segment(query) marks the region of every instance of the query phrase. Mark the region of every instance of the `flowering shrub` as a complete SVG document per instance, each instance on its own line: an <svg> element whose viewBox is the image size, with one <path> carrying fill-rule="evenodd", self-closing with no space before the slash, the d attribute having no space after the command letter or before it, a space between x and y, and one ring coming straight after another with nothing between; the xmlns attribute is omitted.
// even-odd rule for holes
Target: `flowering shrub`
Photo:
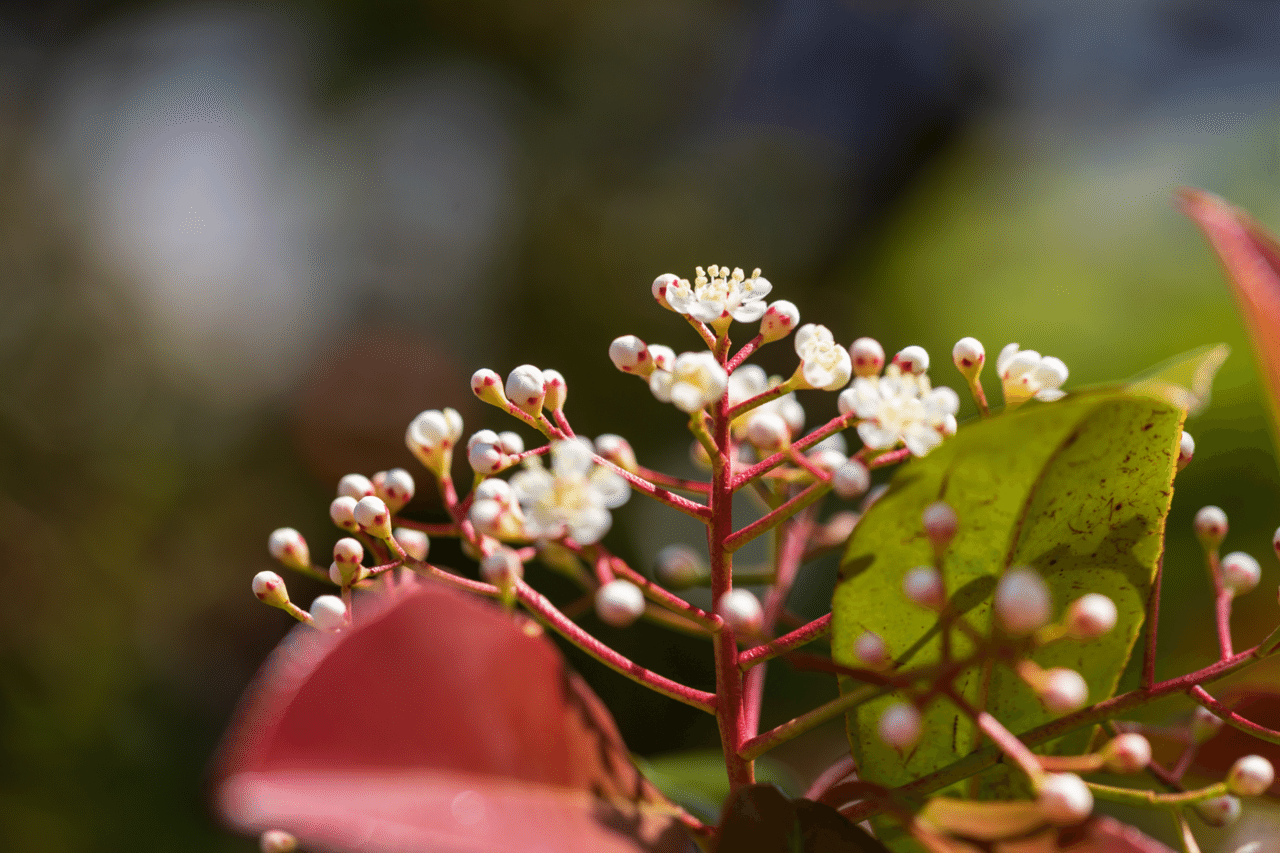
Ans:
<svg viewBox="0 0 1280 853"><path fill-rule="evenodd" d="M1233 759L1223 781L1188 790L1182 780L1224 723L1271 744L1280 739L1206 688L1280 648L1280 632L1238 653L1229 628L1232 600L1258 585L1259 563L1240 551L1218 557L1229 528L1225 512L1206 506L1195 519L1215 591L1219 660L1171 680L1154 678L1163 534L1176 474L1195 454L1182 421L1205 401L1205 380L1184 388L1163 373L1111 390L1066 393L1067 365L1011 342L996 359L1003 409L993 413L981 381L986 351L975 338L960 339L951 356L982 417L959 426L959 394L932 383L928 352L908 345L888 361L879 342L862 337L847 348L787 301L764 302L773 287L760 273L712 265L689 281L667 273L652 283L658 304L684 317L704 348L681 353L626 334L608 348L613 364L684 414L707 479L682 479L643 466L624 437L578 437L566 411L570 378L530 365L474 373L472 391L543 439L528 450L520 434L482 429L468 438L455 411L425 411L409 425L405 441L437 487L449 520L427 524L397 516L415 492L413 476L401 470L343 477L329 515L342 532L329 567L313 565L308 544L291 528L270 534L269 550L285 567L336 585L305 611L291 602L281 576L265 571L252 580L256 596L309 626L276 651L228 741L219 774L219 806L234 825L261 834L264 851L304 844L332 850L682 850L892 850L967 851L1016 840L1019 850L1162 850L1164 845L1093 812L1099 798L1167 811L1187 851L1196 849L1187 815L1221 826L1275 783L1271 762L1256 753ZM661 795L632 765L605 709L562 663L541 632L548 628L626 678L716 717L729 796L715 824ZM612 627L647 619L707 638L715 665L715 691L696 689L638 665L584 630L571 616L586 604ZM706 556L671 545L650 580L604 545L612 514L634 491L706 526ZM1256 299L1280 300L1280 253L1240 216L1205 196L1185 200L1219 250L1257 323ZM794 801L755 781L755 762L770 749L840 716L847 719L851 750ZM759 730L765 671L778 658L837 677L841 695L770 730ZM831 613L786 631L788 596L809 561L835 548L843 552ZM1172 694L1187 694L1203 711L1162 732L1185 746L1172 766L1155 761L1145 727L1122 719L1133 709ZM537 559L582 584L584 600L559 607L525 581L524 566ZM734 579L736 552L761 536L773 540L761 596ZM478 564L479 581L428 561L429 537L456 537ZM793 336L798 363L790 377L770 376L747 360L761 347ZM799 389L837 391L837 415L805 433ZM453 452L461 446L474 473L473 488L461 496L451 476ZM739 492L758 501L758 518L735 530L731 505ZM1117 694L1127 661L1143 636L1140 684ZM1219 347L1191 357L1192 372L1210 375L1224 354ZM693 585L710 587L712 608L704 611L676 593ZM899 467L888 489L871 489L872 471ZM735 351L733 324L759 324ZM862 445L850 455L843 435L852 427ZM862 500L861 514L825 503ZM825 641L830 656L799 651ZM1260 337L1270 365L1275 337Z"/></svg>

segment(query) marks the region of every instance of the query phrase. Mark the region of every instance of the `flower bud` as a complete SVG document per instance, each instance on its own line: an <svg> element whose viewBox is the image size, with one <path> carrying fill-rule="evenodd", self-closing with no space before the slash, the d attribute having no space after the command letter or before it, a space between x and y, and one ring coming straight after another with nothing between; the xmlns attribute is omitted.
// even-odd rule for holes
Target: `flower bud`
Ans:
<svg viewBox="0 0 1280 853"><path fill-rule="evenodd" d="M647 347L644 341L633 335L626 335L616 338L609 346L609 357L617 369L622 372L647 377L652 373L654 366Z"/></svg>
<svg viewBox="0 0 1280 853"><path fill-rule="evenodd" d="M1194 529L1197 537L1206 549L1216 549L1224 540L1229 528L1227 516L1223 510L1216 506L1209 505L1201 508L1196 514L1194 521Z"/></svg>
<svg viewBox="0 0 1280 853"><path fill-rule="evenodd" d="M256 574L252 581L252 589L255 596L264 603L274 607L283 608L289 603L287 588L283 579L277 573L270 571L263 571Z"/></svg>
<svg viewBox="0 0 1280 853"><path fill-rule="evenodd" d="M1190 734L1194 743L1203 743L1211 738L1223 727L1224 721L1209 710L1203 707L1198 706L1193 710L1190 722Z"/></svg>
<svg viewBox="0 0 1280 853"><path fill-rule="evenodd" d="M614 434L603 434L596 438L594 444L595 452L603 458L626 471L633 472L638 468L638 462L631 446L627 440L621 436Z"/></svg>
<svg viewBox="0 0 1280 853"><path fill-rule="evenodd" d="M280 528L275 530L270 534L268 542L268 550L272 557L287 567L297 569L305 569L310 567L310 557L308 545L300 533L292 528Z"/></svg>
<svg viewBox="0 0 1280 853"><path fill-rule="evenodd" d="M1055 714L1065 714L1077 710L1086 704L1088 696L1088 688L1084 678L1075 670L1060 667L1045 670L1033 686L1046 709Z"/></svg>
<svg viewBox="0 0 1280 853"><path fill-rule="evenodd" d="M467 445L467 453L468 463L477 474L484 475L490 475L498 473L508 466L508 458L502 447L497 434L490 430L481 430L473 435Z"/></svg>
<svg viewBox="0 0 1280 853"><path fill-rule="evenodd" d="M480 574L485 581L503 589L507 589L514 585L515 581L524 577L524 566L518 555L512 548L500 547L480 561Z"/></svg>
<svg viewBox="0 0 1280 853"><path fill-rule="evenodd" d="M1089 788L1078 775L1070 773L1052 773L1044 775L1038 786L1037 801L1040 812L1053 825L1069 825L1082 822L1091 814L1093 806L1093 796Z"/></svg>
<svg viewBox="0 0 1280 853"><path fill-rule="evenodd" d="M272 829L261 834L259 841L259 848L262 853L292 853L297 850L297 839L289 833L282 830Z"/></svg>
<svg viewBox="0 0 1280 853"><path fill-rule="evenodd" d="M390 518L390 513L385 503L375 496L368 496L357 502L353 510L353 515L361 530L380 539L385 539L391 537Z"/></svg>
<svg viewBox="0 0 1280 853"><path fill-rule="evenodd" d="M357 501L349 496L343 496L335 499L330 503L329 514L331 519L335 525L344 530L353 532L360 529L354 517L354 511Z"/></svg>
<svg viewBox="0 0 1280 853"><path fill-rule="evenodd" d="M405 527L398 527L393 530L393 537L396 542L409 557L419 561L425 561L429 550L429 537L425 532Z"/></svg>
<svg viewBox="0 0 1280 853"><path fill-rule="evenodd" d="M1275 772L1270 760L1258 755L1248 755L1237 759L1230 769L1226 781L1229 791L1237 796L1256 797L1266 792L1275 781Z"/></svg>
<svg viewBox="0 0 1280 853"><path fill-rule="evenodd" d="M747 589L738 588L725 593L718 602L716 612L735 633L748 636L757 635L763 630L764 618L763 610L758 598Z"/></svg>
<svg viewBox="0 0 1280 853"><path fill-rule="evenodd" d="M542 371L544 382L544 390L545 394L544 405L549 411L562 411L567 398L567 383L563 375L558 371L551 369L546 369Z"/></svg>
<svg viewBox="0 0 1280 853"><path fill-rule="evenodd" d="M1280 528L1278 528L1273 535L1273 549L1276 553L1278 558L1280 558Z"/></svg>
<svg viewBox="0 0 1280 853"><path fill-rule="evenodd" d="M396 513L411 501L415 493L416 484L411 474L403 468L395 468L375 476L373 484L375 488L375 495L383 500L391 512Z"/></svg>
<svg viewBox="0 0 1280 853"><path fill-rule="evenodd" d="M930 362L928 352L921 347L912 345L905 348L896 354L893 361L903 372L918 375L924 374L928 370Z"/></svg>
<svg viewBox="0 0 1280 853"><path fill-rule="evenodd" d="M655 575L662 584L675 589L687 588L698 583L708 576L708 569L699 553L685 545L676 543L665 547L657 554L655 566Z"/></svg>
<svg viewBox="0 0 1280 853"><path fill-rule="evenodd" d="M972 337L963 337L953 347L953 361L960 373L971 382L980 373L985 361L985 351L983 345L976 339Z"/></svg>
<svg viewBox="0 0 1280 853"><path fill-rule="evenodd" d="M655 344L648 347L649 355L653 363L654 369L661 370L669 372L673 370L676 359L676 354L670 347L663 345Z"/></svg>
<svg viewBox="0 0 1280 853"><path fill-rule="evenodd" d="M1177 461L1177 470L1182 470L1193 458L1195 450L1195 443L1193 437L1188 433L1183 431L1180 438L1179 453Z"/></svg>
<svg viewBox="0 0 1280 853"><path fill-rule="evenodd" d="M800 318L799 310L792 302L785 300L778 300L769 305L761 321L760 332L762 339L762 343L769 343L785 338L796 328Z"/></svg>
<svg viewBox="0 0 1280 853"><path fill-rule="evenodd" d="M757 411L750 414L747 422L746 435L748 441L759 450L771 452L779 450L786 446L790 440L790 432L786 423L780 415L770 411Z"/></svg>
<svg viewBox="0 0 1280 853"><path fill-rule="evenodd" d="M406 445L416 458L438 478L446 474L451 461L452 450L461 436L463 423L460 415L450 407L443 410L430 410L422 412L409 424L405 436ZM473 390L476 381L473 376Z"/></svg>
<svg viewBox="0 0 1280 853"><path fill-rule="evenodd" d="M1247 553L1237 551L1229 553L1222 558L1220 565L1223 586L1228 590L1237 595L1249 592L1257 586L1261 577L1261 568L1257 560Z"/></svg>
<svg viewBox="0 0 1280 853"><path fill-rule="evenodd" d="M363 546L357 539L345 537L335 543L333 551L333 562L350 565L358 565L363 561L364 553Z"/></svg>
<svg viewBox="0 0 1280 853"><path fill-rule="evenodd" d="M328 574L330 581L336 585L346 587L358 582L367 576L367 571L361 564L341 563L336 561L331 564Z"/></svg>
<svg viewBox="0 0 1280 853"><path fill-rule="evenodd" d="M1048 588L1038 573L1029 567L1015 567L1006 572L998 582L994 597L994 610L999 621L1006 632L1014 636L1027 636L1047 624L1051 617L1051 601Z"/></svg>
<svg viewBox="0 0 1280 853"><path fill-rule="evenodd" d="M941 611L946 605L946 597L943 579L940 572L932 566L919 566L907 572L903 579L903 592L907 599L913 603L930 610Z"/></svg>
<svg viewBox="0 0 1280 853"><path fill-rule="evenodd" d="M653 295L658 304L669 310L675 310L669 303L666 297L667 289L674 284L679 281L679 277L673 274L668 273L659 276L654 280L651 289Z"/></svg>
<svg viewBox="0 0 1280 853"><path fill-rule="evenodd" d="M1152 751L1150 743L1144 736L1135 732L1119 734L1104 746L1101 752L1107 769L1113 772L1125 774L1138 772L1146 768L1152 759Z"/></svg>
<svg viewBox="0 0 1280 853"><path fill-rule="evenodd" d="M508 399L527 414L537 417L541 412L545 397L545 380L541 371L536 366L525 364L513 369L506 380L505 393Z"/></svg>
<svg viewBox="0 0 1280 853"><path fill-rule="evenodd" d="M473 373L471 380L471 387L474 394L481 400L504 410L508 408L509 402L504 392L501 378L494 370L483 368Z"/></svg>
<svg viewBox="0 0 1280 853"><path fill-rule="evenodd" d="M321 630L334 633L345 625L347 614L346 607L341 598L333 595L321 595L314 600L309 611L312 618L312 624Z"/></svg>
<svg viewBox="0 0 1280 853"><path fill-rule="evenodd" d="M855 658L868 669L876 671L887 668L892 662L886 644L879 634L866 630L855 639L853 647L853 653Z"/></svg>
<svg viewBox="0 0 1280 853"><path fill-rule="evenodd" d="M806 457L814 466L828 475L832 475L850 461L845 453L832 447L823 448L819 447L810 451Z"/></svg>
<svg viewBox="0 0 1280 853"><path fill-rule="evenodd" d="M834 471L832 479L832 486L837 495L845 499L853 499L867 492L871 483L870 472L862 461L850 459Z"/></svg>
<svg viewBox="0 0 1280 853"><path fill-rule="evenodd" d="M361 474L353 473L343 476L339 482L337 489L338 496L350 496L357 501L366 496L375 494L375 488L370 479Z"/></svg>
<svg viewBox="0 0 1280 853"><path fill-rule="evenodd" d="M595 609L598 617L605 623L618 628L626 627L634 623L644 613L645 601L643 593L639 587L627 580L616 579L601 586L595 594Z"/></svg>
<svg viewBox="0 0 1280 853"><path fill-rule="evenodd" d="M1074 601L1068 608L1065 619L1065 626L1068 636L1078 640L1090 640L1107 633L1115 626L1118 616L1116 605L1109 597L1099 593L1089 593Z"/></svg>
<svg viewBox="0 0 1280 853"><path fill-rule="evenodd" d="M957 533L958 521L955 511L950 505L942 501L938 501L927 506L921 515L926 536L929 540L936 556L941 557L945 552Z"/></svg>
<svg viewBox="0 0 1280 853"><path fill-rule="evenodd" d="M862 377L870 377L877 376L885 365L885 354L883 348L875 339L868 337L863 337L854 341L850 346L850 352L852 364L855 375Z"/></svg>
<svg viewBox="0 0 1280 853"><path fill-rule="evenodd" d="M904 751L915 745L921 736L922 724L921 713L912 703L898 702L887 707L879 718L877 729L879 736L884 743L900 751Z"/></svg>
<svg viewBox="0 0 1280 853"><path fill-rule="evenodd" d="M1235 796L1223 795L1195 803L1194 808L1197 814L1206 825L1213 827L1224 827L1232 825L1239 819L1241 812L1241 803Z"/></svg>

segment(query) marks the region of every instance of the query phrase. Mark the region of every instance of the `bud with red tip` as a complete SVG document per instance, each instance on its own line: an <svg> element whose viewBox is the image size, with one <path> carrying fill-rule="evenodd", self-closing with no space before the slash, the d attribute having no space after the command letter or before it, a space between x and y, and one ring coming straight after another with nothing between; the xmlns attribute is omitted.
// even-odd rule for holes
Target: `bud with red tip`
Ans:
<svg viewBox="0 0 1280 853"><path fill-rule="evenodd" d="M396 513L411 501L415 493L416 484L411 474L403 468L397 468L375 474L373 480L374 494L385 502L391 512Z"/></svg>
<svg viewBox="0 0 1280 853"><path fill-rule="evenodd" d="M419 561L425 561L429 550L429 538L425 532L405 527L398 527L393 530L393 537L409 557Z"/></svg>
<svg viewBox="0 0 1280 853"><path fill-rule="evenodd" d="M887 707L878 720L877 731L882 741L889 746L901 751L909 749L919 741L922 731L922 721L920 712L912 703L898 702Z"/></svg>
<svg viewBox="0 0 1280 853"><path fill-rule="evenodd" d="M354 532L359 530L359 526L354 517L354 511L357 501L349 496L342 496L333 500L330 505L329 512L330 517L334 524L343 530Z"/></svg>
<svg viewBox="0 0 1280 853"><path fill-rule="evenodd" d="M1249 755L1238 758L1229 771L1226 782L1229 791L1239 796L1255 797L1260 796L1268 790L1275 781L1275 772L1270 760L1258 755Z"/></svg>
<svg viewBox="0 0 1280 853"><path fill-rule="evenodd" d="M892 363L896 365L904 372L916 375L921 375L927 372L930 362L929 355L923 347L913 345L904 348L896 354Z"/></svg>
<svg viewBox="0 0 1280 853"><path fill-rule="evenodd" d="M1190 734L1194 743L1203 743L1211 738L1223 727L1224 721L1209 710L1203 707L1198 706L1193 710L1190 722Z"/></svg>
<svg viewBox="0 0 1280 853"><path fill-rule="evenodd" d="M643 593L635 584L623 579L616 579L603 585L597 590L594 601L597 615L603 622L615 627L626 627L632 624L643 615L645 608L645 601Z"/></svg>
<svg viewBox="0 0 1280 853"><path fill-rule="evenodd" d="M337 490L338 496L349 496L358 500L366 496L375 494L375 487L370 479L361 474L353 473L343 476L339 482Z"/></svg>
<svg viewBox="0 0 1280 853"><path fill-rule="evenodd" d="M513 587L516 581L523 578L524 566L518 555L512 548L500 547L480 561L480 574L484 580L504 590L508 590Z"/></svg>
<svg viewBox="0 0 1280 853"><path fill-rule="evenodd" d="M885 354L882 346L875 339L868 337L863 337L854 341L850 346L851 361L855 375L862 377L870 377L877 376L883 368L885 363Z"/></svg>
<svg viewBox="0 0 1280 853"><path fill-rule="evenodd" d="M870 473L865 464L855 459L849 459L834 471L832 479L833 490L842 498L851 499L861 496L870 488L871 482Z"/></svg>
<svg viewBox="0 0 1280 853"><path fill-rule="evenodd" d="M1109 597L1099 593L1088 593L1075 601L1068 608L1064 622L1068 636L1078 640L1088 640L1096 638L1110 631L1116 624L1118 617L1116 605Z"/></svg>
<svg viewBox="0 0 1280 853"><path fill-rule="evenodd" d="M868 669L877 671L885 669L893 662L883 638L875 632L865 631L855 639L853 649L854 657L864 666Z"/></svg>
<svg viewBox="0 0 1280 853"><path fill-rule="evenodd" d="M545 408L554 412L562 411L567 398L567 383L564 377L559 371L551 369L543 369L542 373L544 381L544 390L545 394L544 403Z"/></svg>
<svg viewBox="0 0 1280 853"><path fill-rule="evenodd" d="M700 554L688 546L679 543L665 546L657 555L655 566L655 575L660 582L669 587L676 589L691 587L706 578L709 570Z"/></svg>
<svg viewBox="0 0 1280 853"><path fill-rule="evenodd" d="M673 274L668 273L659 276L655 279L651 287L651 291L656 301L660 305L668 310L675 311L676 309L671 306L666 298L668 288L675 284L679 281L679 277Z"/></svg>
<svg viewBox="0 0 1280 853"><path fill-rule="evenodd" d="M1225 827L1234 824L1239 818L1242 810L1239 799L1230 795L1224 795L1194 803L1194 809L1203 822L1212 827Z"/></svg>
<svg viewBox="0 0 1280 853"><path fill-rule="evenodd" d="M1195 442L1191 435L1183 430L1180 438L1179 453L1177 461L1177 470L1181 470L1187 466L1192 460L1195 450Z"/></svg>
<svg viewBox="0 0 1280 853"><path fill-rule="evenodd" d="M626 471L633 472L638 468L638 461L630 444L624 437L614 434L604 434L597 437L594 443L595 452L605 459Z"/></svg>
<svg viewBox="0 0 1280 853"><path fill-rule="evenodd" d="M310 557L308 545L300 533L292 528L278 528L269 535L268 548L272 557L287 567L302 570L310 567Z"/></svg>
<svg viewBox="0 0 1280 853"><path fill-rule="evenodd" d="M1146 768L1152 759L1152 751L1150 743L1144 736L1135 732L1119 734L1104 746L1101 752L1106 768L1113 772L1125 774L1138 772Z"/></svg>
<svg viewBox="0 0 1280 853"><path fill-rule="evenodd" d="M922 519L924 529L936 556L940 558L945 552L957 533L958 527L958 520L954 510L947 502L939 501L928 505L923 512Z"/></svg>
<svg viewBox="0 0 1280 853"><path fill-rule="evenodd" d="M797 327L800 317L798 309L792 302L785 300L778 300L771 304L766 311L761 321L760 332L762 343L769 343L785 338Z"/></svg>
<svg viewBox="0 0 1280 853"><path fill-rule="evenodd" d="M411 422L406 430L405 439L406 446L424 466L438 478L447 476L451 462L453 449L461 438L464 423L458 412L450 407L442 410L430 410L422 412ZM476 377L486 373L492 374L493 381L497 382L497 376L492 371L477 371ZM495 403L506 409L505 398ZM476 380L473 376L473 391L476 387Z"/></svg>
<svg viewBox="0 0 1280 853"><path fill-rule="evenodd" d="M758 598L748 590L739 588L725 593L717 603L716 612L735 633L748 636L757 635L763 630L764 618L763 610Z"/></svg>
<svg viewBox="0 0 1280 853"><path fill-rule="evenodd" d="M1241 552L1231 552L1224 556L1220 563L1220 567L1223 587L1237 595L1247 593L1256 587L1261 577L1261 568L1257 560L1247 553Z"/></svg>
<svg viewBox="0 0 1280 853"><path fill-rule="evenodd" d="M1227 516L1223 510L1216 506L1209 505L1201 508L1196 514L1194 521L1194 529L1197 537L1206 549L1216 549L1224 540L1229 528Z"/></svg>
<svg viewBox="0 0 1280 853"><path fill-rule="evenodd" d="M933 566L919 566L907 572L903 579L903 592L907 599L913 603L930 610L940 611L946 607L946 596L944 583L941 573Z"/></svg>
<svg viewBox="0 0 1280 853"><path fill-rule="evenodd" d="M509 402L504 391L501 378L494 370L483 368L474 372L471 379L471 387L474 394L481 400L504 410L508 408Z"/></svg>
<svg viewBox="0 0 1280 853"><path fill-rule="evenodd" d="M287 588L283 579L277 573L270 571L263 571L256 574L252 581L252 589L255 596L262 602L271 606L284 609L289 603Z"/></svg>
<svg viewBox="0 0 1280 853"><path fill-rule="evenodd" d="M1086 704L1088 696L1087 684L1081 674L1069 668L1056 667L1042 671L1032 686L1046 709L1055 714L1065 714L1077 710Z"/></svg>
<svg viewBox="0 0 1280 853"><path fill-rule="evenodd" d="M375 496L369 496L358 501L353 509L353 516L361 530L380 539L391 538L390 513L385 503L379 498Z"/></svg>
<svg viewBox="0 0 1280 853"><path fill-rule="evenodd" d="M357 540L348 536L340 539L334 544L333 557L334 562L353 566L359 564L363 561L364 553L363 545Z"/></svg>
<svg viewBox="0 0 1280 853"><path fill-rule="evenodd" d="M537 417L541 412L545 398L545 379L542 372L534 365L525 364L513 369L506 380L505 393L509 401L530 416Z"/></svg>
<svg viewBox="0 0 1280 853"><path fill-rule="evenodd" d="M654 371L654 365L647 346L644 341L633 335L626 335L616 338L609 346L609 357L619 371L647 378Z"/></svg>
<svg viewBox="0 0 1280 853"><path fill-rule="evenodd" d="M289 833L282 830L272 829L265 832L259 838L259 848L262 853L294 853L297 849L297 839Z"/></svg>
<svg viewBox="0 0 1280 853"><path fill-rule="evenodd" d="M962 375L972 383L980 373L985 363L985 350L980 341L972 337L964 337L953 346L953 362Z"/></svg>

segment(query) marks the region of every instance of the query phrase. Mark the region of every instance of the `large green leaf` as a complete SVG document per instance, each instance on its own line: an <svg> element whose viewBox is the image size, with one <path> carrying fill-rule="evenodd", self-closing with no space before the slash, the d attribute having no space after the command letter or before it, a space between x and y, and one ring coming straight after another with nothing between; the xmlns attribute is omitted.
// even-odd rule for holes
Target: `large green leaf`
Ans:
<svg viewBox="0 0 1280 853"><path fill-rule="evenodd" d="M866 513L849 540L833 605L833 655L838 662L855 666L851 644L866 629L882 635L899 667L914 667L938 660L940 643L934 615L908 603L900 590L904 573L933 559L920 521L923 508L944 499L958 512L959 531L946 558L944 571L953 600L981 630L990 628L990 596L1000 573L1010 565L1028 564L1040 570L1054 595L1055 616L1079 595L1096 590L1113 598L1120 614L1116 629L1090 644L1059 640L1034 655L1042 666L1070 666L1085 675L1092 702L1112 695L1140 630L1170 500L1183 411L1158 399L1112 392L1077 395L1051 404L1036 404L965 428L925 458L905 464L884 496ZM875 734L877 717L894 697L885 697L859 707L848 716L850 742L863 778L890 786L902 784L965 756L976 744L974 725L945 701L936 702L926 711L923 740L905 756L882 743ZM970 703L985 707L1016 733L1052 718L1015 675L996 666L984 691L982 672L974 667L957 682ZM986 780L985 796L1005 795L999 778ZM957 636L956 651L963 656L972 647ZM1082 747L1079 736L1063 746Z"/></svg>

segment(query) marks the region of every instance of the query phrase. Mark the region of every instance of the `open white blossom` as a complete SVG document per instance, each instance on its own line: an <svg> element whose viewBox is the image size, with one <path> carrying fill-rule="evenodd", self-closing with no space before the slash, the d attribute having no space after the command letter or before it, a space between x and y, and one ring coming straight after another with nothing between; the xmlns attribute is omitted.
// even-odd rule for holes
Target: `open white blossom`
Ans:
<svg viewBox="0 0 1280 853"><path fill-rule="evenodd" d="M693 413L713 403L725 393L729 376L710 351L681 353L676 359L670 371L656 369L650 377L650 388L655 397L663 402L671 402L684 412Z"/></svg>
<svg viewBox="0 0 1280 853"><path fill-rule="evenodd" d="M801 360L798 371L805 387L832 391L837 390L846 384L852 374L852 364L849 351L841 345L835 343L831 332L824 326L816 324L805 324L796 332L795 349Z"/></svg>
<svg viewBox="0 0 1280 853"><path fill-rule="evenodd" d="M511 489L523 509L526 533L534 539L555 539L567 535L582 544L591 544L602 538L612 524L609 510L624 504L631 494L626 480L611 470L594 464L594 453L590 441L580 438L556 442L552 445L550 470L544 467L539 457L530 457L526 462L526 469L514 475L510 480Z"/></svg>
<svg viewBox="0 0 1280 853"><path fill-rule="evenodd" d="M759 321L764 315L768 305L763 301L772 289L770 282L762 277L758 268L748 278L741 269L712 265L705 270L701 267L696 268L697 276L692 284L686 279L667 279L663 295L672 309L691 318L722 328L731 320L745 323Z"/></svg>
<svg viewBox="0 0 1280 853"><path fill-rule="evenodd" d="M1068 377L1068 369L1060 359L1041 355L1034 350L1020 350L1018 344L1012 343L1003 348L997 359L997 372L1001 380L1006 406L1016 406L1033 397L1040 401L1051 402L1062 398L1066 394L1059 389Z"/></svg>
<svg viewBox="0 0 1280 853"><path fill-rule="evenodd" d="M903 373L892 365L881 378L858 377L839 397L839 408L842 414L854 412L862 419L857 428L863 443L873 449L889 449L901 444L907 447L914 456L923 456L940 444L944 437L955 433L955 416L959 406L959 397L951 388L931 388L927 376Z"/></svg>
<svg viewBox="0 0 1280 853"><path fill-rule="evenodd" d="M806 413L793 392L769 401L734 419L731 426L734 436L741 441L748 436L753 421L760 416L778 417L785 423L791 437L799 435L804 426ZM728 405L732 407L780 385L782 381L780 377L769 377L759 365L745 365L737 368L729 377L727 385Z"/></svg>

